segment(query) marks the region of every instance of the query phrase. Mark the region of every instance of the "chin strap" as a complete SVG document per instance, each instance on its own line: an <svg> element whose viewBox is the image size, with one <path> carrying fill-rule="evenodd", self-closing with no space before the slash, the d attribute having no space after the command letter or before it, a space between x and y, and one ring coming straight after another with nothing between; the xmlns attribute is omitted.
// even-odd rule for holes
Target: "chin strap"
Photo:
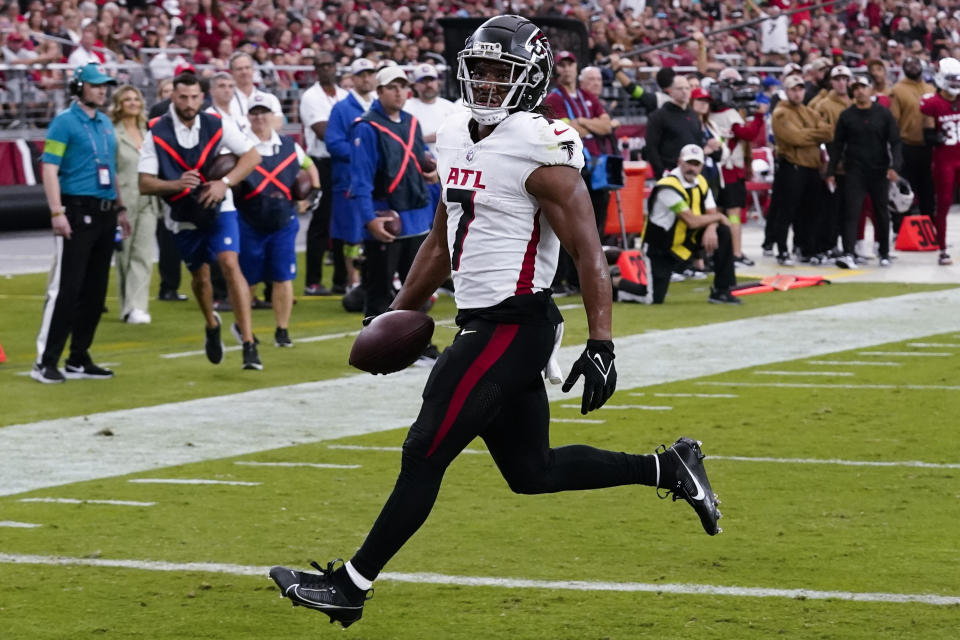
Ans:
<svg viewBox="0 0 960 640"><path fill-rule="evenodd" d="M483 125L496 125L503 121L510 113L505 109L488 109L472 108L471 110L474 120Z"/></svg>

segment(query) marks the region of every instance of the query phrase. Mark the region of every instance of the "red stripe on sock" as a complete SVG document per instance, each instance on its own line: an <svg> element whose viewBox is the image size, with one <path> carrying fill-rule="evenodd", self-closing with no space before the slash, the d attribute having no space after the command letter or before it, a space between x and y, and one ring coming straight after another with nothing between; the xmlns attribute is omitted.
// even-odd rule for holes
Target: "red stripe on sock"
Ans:
<svg viewBox="0 0 960 640"><path fill-rule="evenodd" d="M519 325L513 324L500 324L494 331L491 339L467 370L455 390L443 420L427 453L427 457L431 456L440 444L459 415L467 398L482 377L504 353L518 332Z"/></svg>

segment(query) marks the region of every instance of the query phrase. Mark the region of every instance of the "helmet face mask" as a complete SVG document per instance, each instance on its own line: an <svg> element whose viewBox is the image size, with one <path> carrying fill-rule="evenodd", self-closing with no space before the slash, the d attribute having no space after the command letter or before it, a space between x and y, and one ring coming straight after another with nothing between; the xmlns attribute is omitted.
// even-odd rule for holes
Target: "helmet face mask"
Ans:
<svg viewBox="0 0 960 640"><path fill-rule="evenodd" d="M553 64L553 56L548 42L542 31L525 18L507 15L490 19L482 25L467 39L465 47L458 55L458 79L464 105L471 109L475 120L481 124L496 125L514 111L529 111L538 107L546 95Z"/></svg>

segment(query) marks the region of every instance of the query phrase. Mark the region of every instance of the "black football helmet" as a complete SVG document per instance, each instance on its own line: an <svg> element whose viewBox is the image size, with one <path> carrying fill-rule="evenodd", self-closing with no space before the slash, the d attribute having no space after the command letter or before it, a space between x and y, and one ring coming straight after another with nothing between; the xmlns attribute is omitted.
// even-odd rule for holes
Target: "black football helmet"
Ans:
<svg viewBox="0 0 960 640"><path fill-rule="evenodd" d="M464 104L472 110L475 119L482 124L497 124L514 111L530 111L538 107L546 96L554 63L553 53L545 34L528 19L515 15L496 16L485 22L466 40L464 49L458 55L458 77ZM502 72L492 79L489 74L480 75L475 70L482 61L502 63ZM509 87L509 92L499 101L502 87Z"/></svg>

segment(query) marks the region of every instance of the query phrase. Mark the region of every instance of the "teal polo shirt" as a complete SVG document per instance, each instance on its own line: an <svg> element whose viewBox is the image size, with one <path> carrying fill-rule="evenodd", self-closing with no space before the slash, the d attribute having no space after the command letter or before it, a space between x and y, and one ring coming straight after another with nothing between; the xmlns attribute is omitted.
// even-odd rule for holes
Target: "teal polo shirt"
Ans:
<svg viewBox="0 0 960 640"><path fill-rule="evenodd" d="M113 125L105 114L98 111L93 118L89 117L76 101L70 107L57 115L50 124L45 141L42 162L59 166L59 181L62 194L78 196L90 196L108 200L117 199L116 180L116 139ZM100 165L109 167L110 187L100 187L98 177L98 169Z"/></svg>

